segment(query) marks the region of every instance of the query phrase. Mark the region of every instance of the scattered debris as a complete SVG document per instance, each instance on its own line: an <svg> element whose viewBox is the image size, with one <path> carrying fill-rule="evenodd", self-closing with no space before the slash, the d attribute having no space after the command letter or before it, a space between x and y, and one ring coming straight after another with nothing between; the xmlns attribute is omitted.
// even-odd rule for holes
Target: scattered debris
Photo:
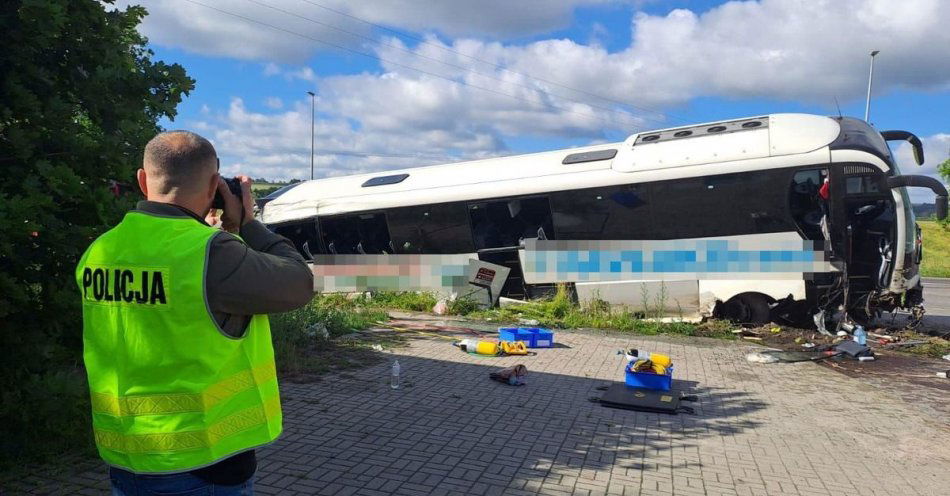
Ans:
<svg viewBox="0 0 950 496"><path fill-rule="evenodd" d="M803 343L801 346L804 348L812 348L816 346L814 343L813 343L807 342L809 343Z"/></svg>
<svg viewBox="0 0 950 496"><path fill-rule="evenodd" d="M780 333L783 330L779 327L773 327L770 329L771 333L776 334Z"/></svg>
<svg viewBox="0 0 950 496"><path fill-rule="evenodd" d="M433 307L432 312L437 315L444 315L448 313L448 305L447 300L444 298L438 301Z"/></svg>
<svg viewBox="0 0 950 496"><path fill-rule="evenodd" d="M950 360L950 354L946 354L948 355L944 355L941 357L945 360Z"/></svg>
<svg viewBox="0 0 950 496"><path fill-rule="evenodd" d="M309 337L318 339L323 340L328 340L330 336L326 325L321 322L317 322L310 326L306 329L306 333Z"/></svg>
<svg viewBox="0 0 950 496"><path fill-rule="evenodd" d="M760 341L763 339L757 335L760 333L753 329L740 328L732 331L731 332L741 338L752 341Z"/></svg>
<svg viewBox="0 0 950 496"><path fill-rule="evenodd" d="M842 330L839 330L836 334L836 336L841 337L846 337L850 335L846 332L847 331Z"/></svg>
<svg viewBox="0 0 950 496"><path fill-rule="evenodd" d="M875 333L869 333L869 336L876 338L882 341L893 342L898 341L898 338L894 337L895 336L886 335Z"/></svg>
<svg viewBox="0 0 950 496"><path fill-rule="evenodd" d="M836 345L835 350L845 354L853 358L856 358L862 356L870 356L872 353L869 347L850 340L846 340Z"/></svg>
<svg viewBox="0 0 950 496"><path fill-rule="evenodd" d="M765 350L760 352L750 353L746 357L749 362L758 363L775 363L779 362L786 363L790 363L810 361L817 361L837 356L841 353L833 350L817 351L792 351L770 350Z"/></svg>
<svg viewBox="0 0 950 496"><path fill-rule="evenodd" d="M533 319L519 319L519 324L527 326L536 326L540 324L539 320Z"/></svg>
<svg viewBox="0 0 950 496"><path fill-rule="evenodd" d="M909 341L905 341L890 343L884 346L886 348L897 348L915 346L926 344L928 343L927 341L917 340L911 340Z"/></svg>
<svg viewBox="0 0 950 496"><path fill-rule="evenodd" d="M489 374L489 377L493 380L506 384L514 386L522 386L526 384L525 380L528 372L527 367L522 364L518 364Z"/></svg>
<svg viewBox="0 0 950 496"><path fill-rule="evenodd" d="M813 319L819 332L822 334L830 336L832 334L826 329L825 322L825 314L824 310L822 310L815 314L814 313Z"/></svg>
<svg viewBox="0 0 950 496"><path fill-rule="evenodd" d="M760 352L749 353L746 357L747 361L754 363L776 363L780 361L777 357L771 354Z"/></svg>
<svg viewBox="0 0 950 496"><path fill-rule="evenodd" d="M514 299L502 296L503 297L499 297L498 304L500 308L506 308L504 307L523 305L527 304L530 302L522 300Z"/></svg>
<svg viewBox="0 0 950 496"><path fill-rule="evenodd" d="M869 361L873 361L875 360L875 356L861 356L857 357L859 361L864 362Z"/></svg>
<svg viewBox="0 0 950 496"><path fill-rule="evenodd" d="M379 344L373 344L372 347L373 350L378 352L382 352L383 351L383 347Z"/></svg>
<svg viewBox="0 0 950 496"><path fill-rule="evenodd" d="M950 375L950 371L944 371L942 372L937 372L936 375L937 377L947 379Z"/></svg>

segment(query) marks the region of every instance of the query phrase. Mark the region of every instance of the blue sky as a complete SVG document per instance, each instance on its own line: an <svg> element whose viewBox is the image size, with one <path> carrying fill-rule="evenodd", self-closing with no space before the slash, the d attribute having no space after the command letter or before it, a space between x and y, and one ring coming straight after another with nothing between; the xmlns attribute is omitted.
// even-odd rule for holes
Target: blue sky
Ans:
<svg viewBox="0 0 950 496"><path fill-rule="evenodd" d="M339 175L620 140L640 130L777 112L837 113L835 97L844 115L863 116L869 50L878 48L871 122L880 129L906 129L924 138L928 153L927 174L946 156L950 141L950 2L913 0L899 10L885 0L715 2L711 1L525 0L521 2L445 0L437 3L403 0L348 2L340 0L196 0L144 0L151 14L142 27L158 59L182 64L198 85L180 107L177 119L165 127L195 129L215 141L227 172L279 179L309 177L310 103L305 91L315 91L317 98L316 176ZM320 39L342 48L334 48L311 40Z"/></svg>

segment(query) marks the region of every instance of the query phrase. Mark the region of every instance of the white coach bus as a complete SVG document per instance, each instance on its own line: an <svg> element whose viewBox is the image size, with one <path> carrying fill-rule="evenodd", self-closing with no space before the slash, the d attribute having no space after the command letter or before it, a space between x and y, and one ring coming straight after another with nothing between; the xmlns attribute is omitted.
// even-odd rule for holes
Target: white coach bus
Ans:
<svg viewBox="0 0 950 496"><path fill-rule="evenodd" d="M288 237L308 257L315 255L461 254L510 268L501 296L530 298L548 294L554 285L532 281L523 271L525 240L679 240L716 239L813 240L827 252L834 270L793 279L771 280L758 278L663 280L660 284L682 313L756 323L772 320L798 324L809 323L818 312L845 309L859 322L882 311L919 308L923 298L920 281L921 239L906 188L924 187L936 192L938 217L946 216L948 190L939 182L927 176L902 174L886 142L902 139L912 143L917 164L923 163L922 145L915 135L902 131L879 132L860 119L799 114L776 114L638 133L621 142L563 150L309 181L287 188L261 201L261 219L273 230ZM576 281L571 286L579 300L594 297L635 308L641 301L641 287L658 282L642 278L623 281Z"/></svg>

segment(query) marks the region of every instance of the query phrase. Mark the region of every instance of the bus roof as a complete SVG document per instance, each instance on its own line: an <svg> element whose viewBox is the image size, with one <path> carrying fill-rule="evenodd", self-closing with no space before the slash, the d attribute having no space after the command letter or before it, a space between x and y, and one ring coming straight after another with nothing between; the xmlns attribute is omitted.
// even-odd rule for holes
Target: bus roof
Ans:
<svg viewBox="0 0 950 496"><path fill-rule="evenodd" d="M521 195L561 190L697 176L796 165L780 158L792 155L813 154L825 149L824 161L828 161L827 146L837 138L842 129L834 118L807 114L773 114L769 115L642 132L631 136L621 142L544 152L307 181L277 197L265 205L261 219L267 223L280 223L314 216L377 210L403 206Z"/></svg>

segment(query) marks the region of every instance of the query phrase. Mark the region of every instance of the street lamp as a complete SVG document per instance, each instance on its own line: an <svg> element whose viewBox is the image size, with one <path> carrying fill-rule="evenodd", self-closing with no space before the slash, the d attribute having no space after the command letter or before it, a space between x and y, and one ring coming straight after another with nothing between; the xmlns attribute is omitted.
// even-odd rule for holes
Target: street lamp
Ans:
<svg viewBox="0 0 950 496"><path fill-rule="evenodd" d="M869 112L871 95L873 74L874 62L874 57L881 51L877 50L873 50L870 53L871 62L870 60L870 69L868 81L867 95L866 104L865 121L867 122L869 118Z"/></svg>
<svg viewBox="0 0 950 496"><path fill-rule="evenodd" d="M306 91L311 97L311 149L310 172L310 179L313 180L314 178L314 126L315 104L315 93L311 91Z"/></svg>

